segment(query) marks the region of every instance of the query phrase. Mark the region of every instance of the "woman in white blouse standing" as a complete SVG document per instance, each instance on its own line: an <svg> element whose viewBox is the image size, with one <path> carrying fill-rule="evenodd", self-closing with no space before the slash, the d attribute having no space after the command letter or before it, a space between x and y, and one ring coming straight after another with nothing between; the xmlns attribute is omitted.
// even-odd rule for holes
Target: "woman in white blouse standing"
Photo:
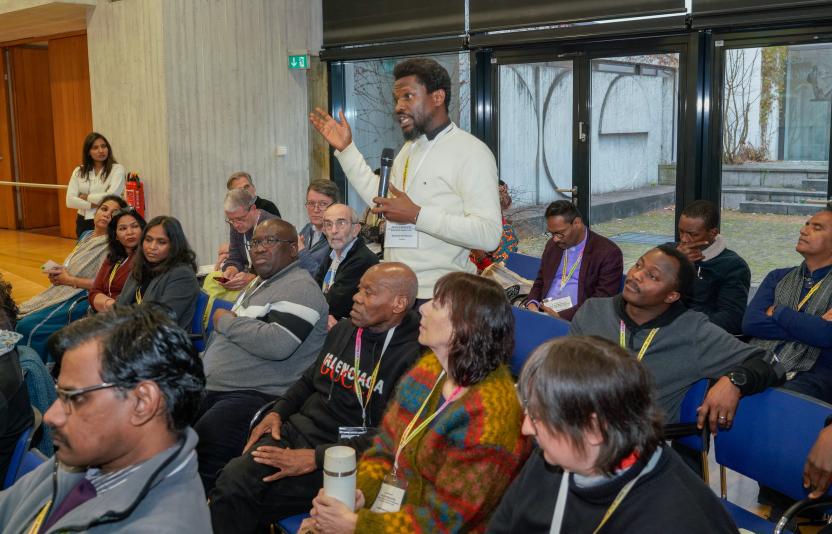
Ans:
<svg viewBox="0 0 832 534"><path fill-rule="evenodd" d="M81 234L88 230L92 230L94 226L94 215L102 199L108 195L122 196L125 183L125 168L116 162L109 142L104 136L96 132L91 132L84 140L82 156L82 165L75 168L69 182L66 197L66 207L79 210L76 220L76 235L80 238Z"/></svg>

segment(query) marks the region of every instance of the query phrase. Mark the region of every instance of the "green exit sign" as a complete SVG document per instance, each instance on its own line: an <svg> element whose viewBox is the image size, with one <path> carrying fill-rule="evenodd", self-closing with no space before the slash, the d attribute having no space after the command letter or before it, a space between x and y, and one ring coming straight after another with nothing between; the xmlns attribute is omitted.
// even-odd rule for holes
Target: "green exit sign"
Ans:
<svg viewBox="0 0 832 534"><path fill-rule="evenodd" d="M310 69L310 57L308 53L301 53L299 54L290 54L288 57L288 65L289 69Z"/></svg>

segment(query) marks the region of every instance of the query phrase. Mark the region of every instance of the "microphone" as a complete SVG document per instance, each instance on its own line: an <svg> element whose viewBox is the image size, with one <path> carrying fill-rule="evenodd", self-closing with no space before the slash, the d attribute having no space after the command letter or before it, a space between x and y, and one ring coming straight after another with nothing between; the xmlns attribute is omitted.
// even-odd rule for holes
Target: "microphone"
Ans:
<svg viewBox="0 0 832 534"><path fill-rule="evenodd" d="M387 196L389 188L390 175L394 157L394 150L391 148L385 148L382 152L379 179L378 196L383 198ZM379 218L383 218L383 214L379 214Z"/></svg>

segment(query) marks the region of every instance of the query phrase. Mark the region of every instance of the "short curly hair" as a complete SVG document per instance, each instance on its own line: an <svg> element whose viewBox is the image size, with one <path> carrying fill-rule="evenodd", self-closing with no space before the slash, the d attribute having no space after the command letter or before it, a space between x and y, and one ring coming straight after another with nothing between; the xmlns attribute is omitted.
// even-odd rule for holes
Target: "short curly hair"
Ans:
<svg viewBox="0 0 832 534"><path fill-rule="evenodd" d="M446 112L449 108L451 97L451 81L448 71L433 59L423 58L412 58L401 62L396 65L393 72L395 81L408 76L415 76L420 84L424 86L429 94L441 89L445 91L445 97L444 101Z"/></svg>
<svg viewBox="0 0 832 534"><path fill-rule="evenodd" d="M0 329L7 330L14 330L16 326L19 309L11 294L12 292L12 285L3 279L0 274Z"/></svg>

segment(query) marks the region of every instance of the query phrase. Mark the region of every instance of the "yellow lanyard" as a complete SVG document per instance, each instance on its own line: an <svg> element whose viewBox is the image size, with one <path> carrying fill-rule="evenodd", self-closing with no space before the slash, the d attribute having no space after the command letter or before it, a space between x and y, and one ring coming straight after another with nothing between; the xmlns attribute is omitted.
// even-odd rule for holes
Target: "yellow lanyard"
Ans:
<svg viewBox="0 0 832 534"><path fill-rule="evenodd" d="M118 271L122 264L121 260L115 264L115 265L111 271L108 281L108 289L107 293L111 296L112 295L111 286L114 279Z"/></svg>
<svg viewBox="0 0 832 534"><path fill-rule="evenodd" d="M407 177L408 176L409 162L410 158L408 154L408 156L405 163L403 174L403 184L402 191L406 191Z"/></svg>
<svg viewBox="0 0 832 534"><path fill-rule="evenodd" d="M808 301L813 295L821 286L823 282L820 282L812 287L809 291L799 303L797 307L798 312Z"/></svg>
<svg viewBox="0 0 832 534"><path fill-rule="evenodd" d="M29 531L29 534L36 534L40 531L41 527L47 516L51 508L52 501L50 499L41 510L36 517Z"/></svg>
<svg viewBox="0 0 832 534"><path fill-rule="evenodd" d="M593 530L593 534L597 534L608 521L635 484L641 477L638 476L626 484L620 491L605 513L599 525Z"/></svg>
<svg viewBox="0 0 832 534"><path fill-rule="evenodd" d="M438 416L457 396L461 390L461 386L458 386L439 408L414 429L413 428L427 405L435 390L445 376L444 369L439 375L433 387L412 419L403 431L401 439L394 458L394 473L398 472L398 460L403 449L408 444Z"/></svg>
<svg viewBox="0 0 832 534"><path fill-rule="evenodd" d="M564 250L564 261L561 276L561 282L560 289L562 290L565 286L568 280L571 279L575 272L582 259L583 252L579 255L576 261L571 268L567 274L566 269L568 265L568 251Z"/></svg>
<svg viewBox="0 0 832 534"><path fill-rule="evenodd" d="M659 328L655 328L650 330L637 355L637 360L641 361L646 353L656 334L659 330ZM620 330L619 341L620 347L626 349L626 327L623 319L620 323Z"/></svg>
<svg viewBox="0 0 832 534"><path fill-rule="evenodd" d="M135 296L135 300L137 304L141 304L142 300L142 295L140 286L136 288Z"/></svg>

